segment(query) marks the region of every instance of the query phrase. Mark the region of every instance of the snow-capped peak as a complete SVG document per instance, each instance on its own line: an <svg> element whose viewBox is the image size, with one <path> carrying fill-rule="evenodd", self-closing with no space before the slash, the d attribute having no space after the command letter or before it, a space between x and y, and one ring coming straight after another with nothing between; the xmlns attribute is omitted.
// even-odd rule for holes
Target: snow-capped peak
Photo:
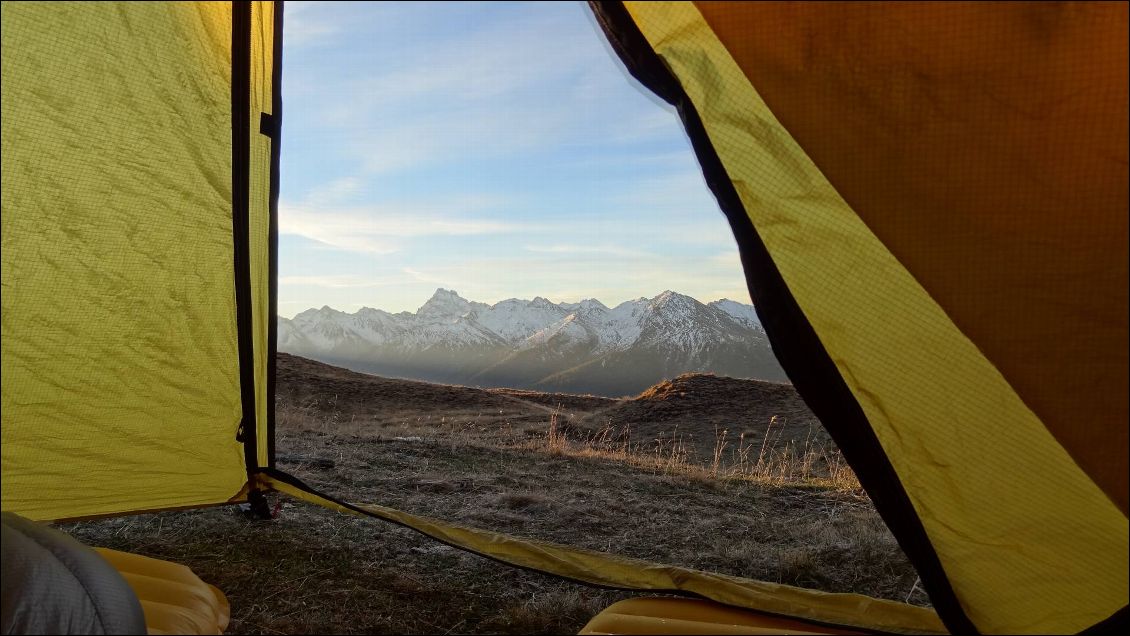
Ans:
<svg viewBox="0 0 1130 636"><path fill-rule="evenodd" d="M298 314L293 318L293 322L298 323L307 323L327 320L332 320L339 317L349 315L344 312L339 311L332 308L325 304L321 309L310 308Z"/></svg>
<svg viewBox="0 0 1130 636"><path fill-rule="evenodd" d="M480 325L512 344L520 342L539 330L554 323L567 315L567 310L541 297L537 297L532 301L510 299L476 310L472 316Z"/></svg>
<svg viewBox="0 0 1130 636"><path fill-rule="evenodd" d="M722 299L705 305L691 297L668 290L654 297L625 301L611 308L593 298L574 303L555 303L541 296L528 300L513 298L490 304L468 301L452 290L440 288L415 312L390 313L369 306L348 314L327 306L302 312L290 320L278 318L278 350L385 374L438 381L535 385L543 381L564 382L559 378L573 378L587 392L585 381L612 395L643 389L663 374L690 371L711 371L746 377L784 378L775 363L752 306Z"/></svg>
<svg viewBox="0 0 1130 636"><path fill-rule="evenodd" d="M512 298L491 305L466 300L453 290L439 288L415 313L403 312L393 314L366 306L351 315L326 306L305 311L295 316L286 329L295 343L303 335L325 346L354 346L359 342L380 346L426 347L441 343L447 346L478 346L484 343L526 349L562 339L590 343L595 352L626 350L644 339L651 344L663 343L693 351L716 338L727 329L761 329L753 307L725 299L705 305L690 296L667 290L650 299L644 297L624 302L611 309L596 299L585 299L577 303L555 303L541 296L528 300Z"/></svg>
<svg viewBox="0 0 1130 636"><path fill-rule="evenodd" d="M754 306L738 302L728 299L722 299L709 303L709 305L723 311L733 319L746 327L763 330L762 324L755 310Z"/></svg>
<svg viewBox="0 0 1130 636"><path fill-rule="evenodd" d="M416 317L447 322L454 322L472 309L472 303L461 297L454 291L439 288L428 301L424 303L416 313Z"/></svg>
<svg viewBox="0 0 1130 636"><path fill-rule="evenodd" d="M668 290L658 295L648 303L649 307L656 310L660 309L669 310L691 310L697 306L701 306L701 303L691 297Z"/></svg>

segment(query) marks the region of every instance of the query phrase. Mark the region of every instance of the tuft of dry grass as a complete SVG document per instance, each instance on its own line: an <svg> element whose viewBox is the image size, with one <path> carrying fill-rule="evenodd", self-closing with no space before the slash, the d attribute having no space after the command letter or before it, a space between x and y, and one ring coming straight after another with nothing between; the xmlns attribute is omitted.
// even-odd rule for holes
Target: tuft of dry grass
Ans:
<svg viewBox="0 0 1130 636"><path fill-rule="evenodd" d="M928 604L915 573L835 448L817 435L797 435L796 422L768 416L738 428L726 413L705 413L703 422L683 417L643 426L630 422L587 428L603 411L579 412L579 407L605 408L602 400L576 396L568 412L548 407L553 397L442 387L427 390L443 405L413 410L415 395L406 395L393 381L377 378L374 391L389 400L373 400L364 377L280 359L277 441L279 466L316 488L348 500L383 504L416 514L516 535L725 574ZM503 565L438 544L411 531L277 497L280 515L272 521L252 521L234 507L150 514L64 525L64 529L86 542L181 562L224 591L232 602L231 633L576 633L599 609L633 594L593 589ZM667 391L665 404L695 398ZM674 388L698 386L682 380Z"/></svg>
<svg viewBox="0 0 1130 636"><path fill-rule="evenodd" d="M551 415L544 445L544 450L551 455L558 455L565 454L568 447L567 432L561 427L559 427L558 422L559 411L555 409Z"/></svg>
<svg viewBox="0 0 1130 636"><path fill-rule="evenodd" d="M571 440L561 428L555 411L551 416L545 436L540 443L527 444L527 448L553 455L567 455L621 462L637 467L699 479L743 480L772 485L804 484L825 487L843 491L861 491L858 479L839 451L829 442L815 440L811 434L800 444L792 439L780 443L774 432L775 417L771 419L760 442L741 434L736 445L730 446L728 429L715 429L715 442L711 456L704 462L695 457L695 451L679 433L677 427L670 434L661 434L648 440L633 440L630 428L618 432L609 424L590 436Z"/></svg>

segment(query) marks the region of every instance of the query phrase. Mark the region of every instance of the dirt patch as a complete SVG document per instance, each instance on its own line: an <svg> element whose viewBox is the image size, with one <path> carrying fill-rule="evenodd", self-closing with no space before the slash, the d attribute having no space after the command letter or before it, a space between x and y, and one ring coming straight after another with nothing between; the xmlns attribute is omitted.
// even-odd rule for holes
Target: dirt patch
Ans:
<svg viewBox="0 0 1130 636"><path fill-rule="evenodd" d="M601 396L560 393L547 393L534 391L504 388L493 388L486 391L496 394L510 397L564 412L576 412L589 413L606 409L619 404L621 400Z"/></svg>

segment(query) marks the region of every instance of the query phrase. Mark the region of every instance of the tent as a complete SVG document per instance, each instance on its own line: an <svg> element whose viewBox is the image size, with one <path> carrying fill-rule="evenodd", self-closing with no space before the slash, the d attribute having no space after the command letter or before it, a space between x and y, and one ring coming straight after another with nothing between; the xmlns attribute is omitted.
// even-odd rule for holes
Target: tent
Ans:
<svg viewBox="0 0 1130 636"><path fill-rule="evenodd" d="M259 506L267 489L406 525L447 543L511 564L610 587L676 592L824 624L899 632L1060 633L1125 629L1127 597L1128 176L1127 3L591 3L614 50L639 82L677 107L709 184L736 234L749 286L774 350L795 386L835 439L921 577L937 612L849 594L832 594L664 566L459 527L377 506L349 504L313 490L274 468L273 418L282 3L270 2L108 3L4 3L2 10L2 508L38 520L83 518L248 501Z"/></svg>

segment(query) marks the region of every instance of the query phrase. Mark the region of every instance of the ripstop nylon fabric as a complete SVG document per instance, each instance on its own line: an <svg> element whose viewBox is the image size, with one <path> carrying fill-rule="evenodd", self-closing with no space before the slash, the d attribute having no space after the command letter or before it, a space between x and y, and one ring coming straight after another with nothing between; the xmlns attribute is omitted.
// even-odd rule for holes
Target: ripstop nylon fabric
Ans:
<svg viewBox="0 0 1130 636"><path fill-rule="evenodd" d="M1125 605L1127 594L1127 519L1075 462L1001 375L855 213L776 118L695 7L686 3L625 3L635 22L689 94L752 220L792 292L863 409L905 487L962 604L980 630L998 633L1072 632L1091 626Z"/></svg>
<svg viewBox="0 0 1130 636"><path fill-rule="evenodd" d="M735 8L731 3L698 2L696 6L776 116L851 207L994 366L1084 470L1125 513L1127 509L1128 361L1128 212L1127 163L1130 153L1128 3L902 3L879 5L832 3L759 3Z"/></svg>
<svg viewBox="0 0 1130 636"><path fill-rule="evenodd" d="M268 347L268 330L273 318L270 314L268 293L270 288L269 264L271 155L273 140L259 130L261 113L272 114L273 105L274 21L275 3L270 1L256 1L251 3L251 46L250 109L249 216L250 243L249 247L252 290L252 332L256 402L257 458L259 466L268 466L268 418L267 383L268 359L271 354Z"/></svg>
<svg viewBox="0 0 1130 636"><path fill-rule="evenodd" d="M224 502L247 481L241 447L234 438L241 414L233 287L231 94L230 89L231 7L230 3L5 3L2 9L3 67L2 164L2 456L3 508L39 520Z"/></svg>

